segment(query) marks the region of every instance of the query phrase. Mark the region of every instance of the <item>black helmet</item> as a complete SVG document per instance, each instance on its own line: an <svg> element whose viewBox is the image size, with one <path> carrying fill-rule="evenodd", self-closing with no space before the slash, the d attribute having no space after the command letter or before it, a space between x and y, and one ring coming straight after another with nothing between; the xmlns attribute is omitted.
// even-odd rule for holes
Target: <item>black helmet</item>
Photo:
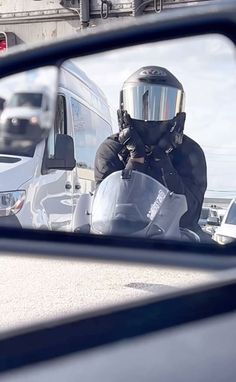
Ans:
<svg viewBox="0 0 236 382"><path fill-rule="evenodd" d="M169 132L174 133L173 126L174 124L175 134L177 131L176 127L177 123L166 123L174 120L180 113L184 113L184 118L181 118L182 126L178 126L178 135L181 129L181 135L183 131L185 116L184 110L185 96L183 86L171 72L164 68L156 66L147 66L139 69L124 82L120 95L120 110L118 114L120 121L120 128L122 128L123 116L127 115L133 126L141 129L141 136L149 140L148 144L155 144L162 134L171 131ZM151 128L149 136L146 133L148 132L147 128Z"/></svg>
<svg viewBox="0 0 236 382"><path fill-rule="evenodd" d="M184 92L183 87L174 75L164 68L155 66L146 66L148 67L143 67L130 76L124 83L120 95L120 106L121 110L126 110L131 118L146 121L161 121L173 119L178 113L184 111Z"/></svg>

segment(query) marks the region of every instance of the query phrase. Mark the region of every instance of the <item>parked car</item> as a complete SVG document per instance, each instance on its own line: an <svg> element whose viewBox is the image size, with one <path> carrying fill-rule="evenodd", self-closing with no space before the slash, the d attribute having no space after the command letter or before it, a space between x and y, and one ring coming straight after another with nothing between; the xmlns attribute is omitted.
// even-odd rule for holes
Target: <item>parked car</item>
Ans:
<svg viewBox="0 0 236 382"><path fill-rule="evenodd" d="M218 217L217 211L216 210L209 207L203 207L201 211L201 213L199 221L199 224L203 229L206 225L207 227L208 220L209 218L214 217Z"/></svg>
<svg viewBox="0 0 236 382"><path fill-rule="evenodd" d="M231 202L223 218L221 225L216 230L213 236L213 238L217 243L222 244L226 244L231 242L235 240L236 238L236 198L231 201Z"/></svg>

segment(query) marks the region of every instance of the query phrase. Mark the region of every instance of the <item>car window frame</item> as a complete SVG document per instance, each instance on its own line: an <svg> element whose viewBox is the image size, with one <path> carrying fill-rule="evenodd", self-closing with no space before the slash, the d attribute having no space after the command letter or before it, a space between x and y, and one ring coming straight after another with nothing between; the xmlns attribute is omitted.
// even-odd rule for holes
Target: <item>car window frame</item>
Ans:
<svg viewBox="0 0 236 382"><path fill-rule="evenodd" d="M223 248L217 245L201 244L192 247L191 243L146 241L139 238L93 237L91 235L77 234L77 235L61 232L35 231L35 230L18 230L10 227L0 227L0 249L8 254L33 257L39 256L47 258L88 259L206 269L228 269L236 266L236 244L228 245ZM226 32L222 34L233 36L233 32L230 30L233 25L235 30L236 21L224 13L221 15L216 12L215 17L210 11L201 20L201 12L191 16L192 8L189 13L184 12L189 18L181 25L181 19L173 20L169 24L160 23L159 37L157 36L157 30L153 31L152 25L143 26L138 29L133 25L130 30L129 38L133 37L132 43L124 41L123 28L120 32L115 32L115 36L109 32L110 36L99 47L93 44L99 41L98 35L81 40L78 48L78 39L74 39L68 46L62 45L69 42L32 52L29 55L24 52L15 55L12 59L4 57L0 62L0 75L11 74L22 69L36 67L36 62L43 62L39 58L47 57L44 62L57 62L58 67L62 59L61 49L64 46L64 51L70 59L74 55L102 51L115 45L117 48L147 39L156 41L159 38L161 40L173 37L183 37L200 32ZM66 339L60 343L69 355L74 349L70 340L76 337L76 323L81 323L82 317L69 317L66 322L69 326L71 336L67 336L68 332L63 330L63 321L44 323L40 326L5 334L0 342L3 351L3 367L12 369L23 365L20 363L26 360L24 366L38 360L42 361L42 354L45 359L50 349L49 333L54 335L51 338ZM211 310L214 306L222 310L220 314L235 310L235 299L231 298L235 294L235 279L222 282L216 286L216 294L213 296L206 287L202 287L206 293L203 299L198 296L196 303L205 302L205 311L202 304L198 306L201 317L198 316L197 319L205 319L210 310L214 317L218 313ZM128 306L122 321L128 323L128 329L137 326L137 317L144 321L153 318L149 309L142 315L145 302L143 303L131 322L132 317ZM101 320L101 311L92 314L93 341L97 341L99 331L96 331L95 316L103 325L105 321ZM47 348L43 351L40 349L42 329L47 335L43 337ZM166 311L171 320L177 311L179 315L181 305L179 300L173 315ZM190 297L191 307L194 306L191 291L188 291L187 296ZM84 334L87 335L87 346L88 349L88 338L91 338L91 329ZM129 337L129 329L122 339ZM226 296L220 287L226 288ZM105 314L106 319L110 317L108 311ZM205 7L205 10L214 9L214 7ZM117 327L114 327L113 334L117 332ZM205 24L209 20L209 28ZM236 39L236 34L234 34L234 44ZM228 298L226 305L224 297ZM188 306L187 313L191 311ZM29 61L36 58L35 62ZM233 10L228 9L229 14ZM23 354L23 350L29 351ZM54 58L50 54L53 52ZM159 304L158 313L160 315ZM21 342L18 341L20 335ZM120 336L115 339L120 340Z"/></svg>

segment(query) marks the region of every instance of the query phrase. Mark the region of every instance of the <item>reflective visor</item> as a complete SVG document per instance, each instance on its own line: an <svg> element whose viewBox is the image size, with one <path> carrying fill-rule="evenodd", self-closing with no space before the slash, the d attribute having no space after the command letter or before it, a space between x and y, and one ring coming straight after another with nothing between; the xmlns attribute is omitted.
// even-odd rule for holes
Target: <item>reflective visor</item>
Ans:
<svg viewBox="0 0 236 382"><path fill-rule="evenodd" d="M173 87L147 83L143 84L128 84L123 88L121 101L123 104L123 110L127 111L131 118L140 120L151 121L163 121L172 119L180 112L184 111L184 95L183 91Z"/></svg>

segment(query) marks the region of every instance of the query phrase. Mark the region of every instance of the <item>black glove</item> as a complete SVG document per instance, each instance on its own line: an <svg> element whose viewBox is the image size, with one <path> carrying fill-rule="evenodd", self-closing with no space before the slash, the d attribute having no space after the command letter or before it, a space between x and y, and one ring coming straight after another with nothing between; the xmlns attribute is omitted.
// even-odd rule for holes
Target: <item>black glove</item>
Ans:
<svg viewBox="0 0 236 382"><path fill-rule="evenodd" d="M141 139L138 134L133 128L129 126L121 130L119 134L119 142L126 147L129 152L132 159L134 158L138 158L145 157L145 147Z"/></svg>
<svg viewBox="0 0 236 382"><path fill-rule="evenodd" d="M176 117L171 120L170 123L168 131L166 131L166 133L162 135L158 143L159 148L165 151L166 150L170 150L177 147L178 145L182 144L183 138L183 132L186 116L187 115L183 112L179 112Z"/></svg>

